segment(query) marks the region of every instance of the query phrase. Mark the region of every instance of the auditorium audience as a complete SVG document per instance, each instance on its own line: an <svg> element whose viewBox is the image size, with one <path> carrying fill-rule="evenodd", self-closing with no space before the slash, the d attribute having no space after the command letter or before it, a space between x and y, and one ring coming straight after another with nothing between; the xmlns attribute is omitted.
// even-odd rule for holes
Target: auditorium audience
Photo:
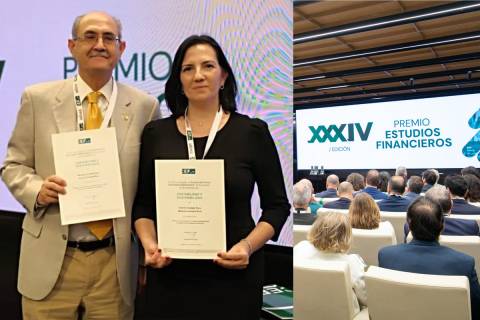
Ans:
<svg viewBox="0 0 480 320"><path fill-rule="evenodd" d="M398 166L395 172L395 175L398 176L402 176L406 182L408 179L407 168L404 166Z"/></svg>
<svg viewBox="0 0 480 320"><path fill-rule="evenodd" d="M339 184L339 179L337 175L332 174L327 177L326 182L326 190L316 194L317 199L318 198L336 198L338 197L337 193L337 189Z"/></svg>
<svg viewBox="0 0 480 320"><path fill-rule="evenodd" d="M478 224L475 220L459 219L449 217L452 207L452 201L450 193L445 186L439 185L437 184L431 188L425 193L425 197L433 201L435 201L440 205L442 212L444 216L444 227L441 233L443 235L468 236L479 236L479 228ZM408 223L405 223L404 228L405 238L407 237L409 232L409 228Z"/></svg>
<svg viewBox="0 0 480 320"><path fill-rule="evenodd" d="M385 247L379 250L378 258L380 267L385 268L408 272L439 275L452 275L465 276L469 279L472 314L472 319L480 319L480 287L475 269L475 258L439 244L438 239L444 225L444 218L440 204L425 197L420 197L412 202L407 212L407 220L414 239L409 243Z"/></svg>
<svg viewBox="0 0 480 320"><path fill-rule="evenodd" d="M312 214L309 205L312 195L311 189L306 181L301 180L293 185L293 193L292 197L294 210L295 210L293 214L294 224L311 225L315 220L316 216Z"/></svg>
<svg viewBox="0 0 480 320"><path fill-rule="evenodd" d="M412 201L418 197L422 191L423 186L423 182L421 177L417 176L411 176L408 180L407 182L406 189L404 196L408 199Z"/></svg>
<svg viewBox="0 0 480 320"><path fill-rule="evenodd" d="M334 201L328 202L324 204L324 208L337 209L348 209L353 198L353 188L352 184L346 181L343 182L339 184L338 191L339 199Z"/></svg>
<svg viewBox="0 0 480 320"><path fill-rule="evenodd" d="M476 176L472 174L464 174L463 176L467 184L467 189L466 200L471 203L475 203L480 202L480 179Z"/></svg>
<svg viewBox="0 0 480 320"><path fill-rule="evenodd" d="M480 214L480 207L478 207L468 203L465 199L468 189L467 183L465 179L462 175L450 175L446 177L444 183L450 193L452 198L453 204L451 211L452 214Z"/></svg>
<svg viewBox="0 0 480 320"><path fill-rule="evenodd" d="M365 180L363 176L360 173L354 172L348 175L346 179L347 182L351 183L355 192L362 190L365 186Z"/></svg>
<svg viewBox="0 0 480 320"><path fill-rule="evenodd" d="M434 185L435 185L438 180L438 178L437 171L433 169L428 169L422 172L422 180L424 184L423 188L421 193L424 193Z"/></svg>
<svg viewBox="0 0 480 320"><path fill-rule="evenodd" d="M376 170L369 170L366 176L365 183L366 181L366 185L365 188L360 192L364 192L370 195L373 199L378 200L385 199L389 196L388 195L380 191L377 187L379 183L379 172Z"/></svg>
<svg viewBox="0 0 480 320"><path fill-rule="evenodd" d="M402 196L405 190L405 183L403 177L399 176L392 176L389 182L388 187L388 192L389 194L387 199L379 201L378 205L381 211L398 212L406 212L408 207L411 202L408 198Z"/></svg>
<svg viewBox="0 0 480 320"><path fill-rule="evenodd" d="M354 298L354 310L356 314L360 311L359 302L361 306L366 306L367 302L367 297L364 279L364 271L366 266L362 258L355 254L346 254L350 250L352 235L351 226L347 215L336 212L325 212L319 215L309 232L306 240L300 242L294 248L294 260L299 261L306 260L323 262L324 261L340 261L347 262L349 266L352 286L358 301Z"/></svg>
<svg viewBox="0 0 480 320"><path fill-rule="evenodd" d="M379 178L378 189L383 192L385 193L387 192L388 184L389 181L391 177L388 171L380 171L379 174Z"/></svg>
<svg viewBox="0 0 480 320"><path fill-rule="evenodd" d="M480 179L480 171L476 168L472 166L469 166L462 169L461 172L462 175L471 174L475 175L476 177Z"/></svg>

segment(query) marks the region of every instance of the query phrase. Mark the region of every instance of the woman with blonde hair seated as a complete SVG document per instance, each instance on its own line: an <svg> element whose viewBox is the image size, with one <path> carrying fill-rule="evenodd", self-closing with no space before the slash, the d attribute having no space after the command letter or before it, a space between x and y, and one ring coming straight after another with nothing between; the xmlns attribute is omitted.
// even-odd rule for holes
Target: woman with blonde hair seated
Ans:
<svg viewBox="0 0 480 320"><path fill-rule="evenodd" d="M325 261L342 261L347 262L349 266L352 286L357 299L354 299L354 307L355 313L360 312L360 306L366 306L367 302L367 298L364 279L364 271L366 266L362 258L355 254L348 254L351 245L352 233L352 229L347 215L339 212L328 211L320 213L309 232L306 240L300 242L294 248L294 258L296 261L305 260L324 262Z"/></svg>

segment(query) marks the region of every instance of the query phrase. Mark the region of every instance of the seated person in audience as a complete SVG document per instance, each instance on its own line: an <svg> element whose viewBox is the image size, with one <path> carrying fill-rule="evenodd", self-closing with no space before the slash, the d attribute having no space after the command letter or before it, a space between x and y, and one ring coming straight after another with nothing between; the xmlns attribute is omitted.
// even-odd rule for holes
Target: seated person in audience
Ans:
<svg viewBox="0 0 480 320"><path fill-rule="evenodd" d="M376 200L385 199L389 196L378 189L377 187L379 183L379 172L376 170L369 170L366 177L365 181L366 187L360 192L364 192L367 193L372 196L372 198Z"/></svg>
<svg viewBox="0 0 480 320"><path fill-rule="evenodd" d="M472 174L464 174L463 176L467 184L467 189L466 200L470 203L479 203L480 201L480 179L476 176Z"/></svg>
<svg viewBox="0 0 480 320"><path fill-rule="evenodd" d="M443 235L470 236L479 236L479 232L480 233L478 224L476 220L460 219L453 218L449 217L451 211L452 205L452 201L450 193L445 186L439 185L437 184L431 188L425 193L425 197L431 200L435 201L440 205L442 212L444 216L444 227L441 233ZM404 228L405 240L408 235L409 229L408 223L405 223Z"/></svg>
<svg viewBox="0 0 480 320"><path fill-rule="evenodd" d="M412 201L418 197L422 191L423 186L423 182L421 177L417 176L411 176L408 180L407 182L406 189L404 196L408 199Z"/></svg>
<svg viewBox="0 0 480 320"><path fill-rule="evenodd" d="M311 199L312 195L311 189L308 185L304 180L301 180L293 186L293 196L292 194L294 211L293 216L294 224L307 225L311 225L315 220L316 216L312 214L309 207L309 203Z"/></svg>
<svg viewBox="0 0 480 320"><path fill-rule="evenodd" d="M387 199L379 201L378 205L381 211L398 212L406 212L408 207L412 201L402 196L405 190L405 183L403 177L397 176L392 176L389 182L388 187L388 191L389 195Z"/></svg>
<svg viewBox="0 0 480 320"><path fill-rule="evenodd" d="M438 239L444 224L444 217L440 205L436 202L422 196L412 202L407 212L407 220L411 231L413 235L413 240L409 243L385 247L380 250L378 255L379 267L408 272L417 273L439 275L452 275L465 276L469 279L472 311L472 319L479 319L480 315L480 287L475 269L475 261L473 257L439 244Z"/></svg>
<svg viewBox="0 0 480 320"><path fill-rule="evenodd" d="M304 183L310 188L311 192L311 198L309 203L309 207L312 214L316 214L317 210L322 207L322 204L315 200L314 194L315 194L312 182L309 180L304 178L304 179L299 180Z"/></svg>
<svg viewBox="0 0 480 320"><path fill-rule="evenodd" d="M480 214L480 207L478 207L468 203L465 199L468 189L467 183L464 177L460 175L450 175L446 177L444 182L452 197L453 205L451 211L452 214L471 214L476 215Z"/></svg>
<svg viewBox="0 0 480 320"><path fill-rule="evenodd" d="M347 254L350 248L352 235L351 226L347 215L337 212L325 212L320 214L307 235L307 240L302 241L294 247L294 260L299 261L306 260L323 262L324 261L343 261L348 263L350 271L351 281L355 295L358 299L354 299L354 310L357 314L360 310L358 302L365 307L367 303L367 297L364 279L364 271L366 266L362 258L356 254Z"/></svg>
<svg viewBox="0 0 480 320"><path fill-rule="evenodd" d="M379 174L379 178L378 189L382 192L386 193L387 192L388 182L389 181L391 177L388 171L380 171Z"/></svg>
<svg viewBox="0 0 480 320"><path fill-rule="evenodd" d="M352 184L354 191L356 192L360 191L365 188L365 180L363 176L360 173L354 172L352 173L351 173L347 176L346 181Z"/></svg>
<svg viewBox="0 0 480 320"><path fill-rule="evenodd" d="M338 191L339 199L334 201L328 202L324 204L324 208L337 209L348 209L353 198L353 187L350 182L345 181L339 184Z"/></svg>
<svg viewBox="0 0 480 320"><path fill-rule="evenodd" d="M423 185L421 193L424 193L434 185L435 185L439 178L437 174L437 171L433 169L429 169L422 172L422 180L424 185Z"/></svg>
<svg viewBox="0 0 480 320"><path fill-rule="evenodd" d="M466 167L461 170L461 174L463 175L470 174L474 175L478 178L480 179L480 171L476 168L472 166L467 166L469 167Z"/></svg>
<svg viewBox="0 0 480 320"><path fill-rule="evenodd" d="M339 184L339 179L337 175L332 174L327 177L326 182L326 190L316 194L317 199L318 198L336 198L338 197L337 193L337 189Z"/></svg>
<svg viewBox="0 0 480 320"><path fill-rule="evenodd" d="M395 172L395 175L398 176L402 176L406 182L408 179L407 168L404 166L398 166Z"/></svg>
<svg viewBox="0 0 480 320"><path fill-rule="evenodd" d="M381 221L379 208L377 204L369 194L365 193L358 193L354 198L350 205L349 210L349 217L352 228L359 229L376 229L386 223L382 223ZM387 221L386 224L390 224L390 228L392 228L391 224Z"/></svg>

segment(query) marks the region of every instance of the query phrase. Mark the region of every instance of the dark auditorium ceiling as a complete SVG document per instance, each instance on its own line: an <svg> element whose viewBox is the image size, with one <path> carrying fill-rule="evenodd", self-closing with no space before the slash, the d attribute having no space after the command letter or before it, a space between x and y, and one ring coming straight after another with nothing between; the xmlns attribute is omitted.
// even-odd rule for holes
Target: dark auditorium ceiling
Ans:
<svg viewBox="0 0 480 320"><path fill-rule="evenodd" d="M294 104L296 109L357 102L382 101L394 99L457 93L480 92L480 1L294 1Z"/></svg>

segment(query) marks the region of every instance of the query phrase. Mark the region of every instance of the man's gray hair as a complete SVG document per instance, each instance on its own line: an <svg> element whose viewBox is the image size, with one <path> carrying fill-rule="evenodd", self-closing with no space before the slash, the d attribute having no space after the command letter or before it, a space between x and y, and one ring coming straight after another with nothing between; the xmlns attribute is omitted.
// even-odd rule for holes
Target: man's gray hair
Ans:
<svg viewBox="0 0 480 320"><path fill-rule="evenodd" d="M398 166L395 173L396 176L403 176L405 179L407 176L407 168L404 166Z"/></svg>
<svg viewBox="0 0 480 320"><path fill-rule="evenodd" d="M72 26L72 32L71 30L72 35L72 39L77 39L78 35L77 31L78 29L78 27L82 19L87 15L91 13L92 12L89 12L76 17ZM114 21L117 26L118 32L118 36L120 40L122 37L122 26L121 21L117 18L109 14L105 13L107 15L111 17Z"/></svg>
<svg viewBox="0 0 480 320"><path fill-rule="evenodd" d="M337 186L339 185L339 179L337 175L333 174L332 174L328 176L326 180L327 184L329 184Z"/></svg>
<svg viewBox="0 0 480 320"><path fill-rule="evenodd" d="M452 206L451 196L450 193L446 187L442 185L436 184L430 188L425 194L425 197L436 202L440 205L443 214L449 214L451 210Z"/></svg>
<svg viewBox="0 0 480 320"><path fill-rule="evenodd" d="M296 208L307 208L312 196L312 192L309 186L303 181L298 181L293 187L293 206Z"/></svg>

